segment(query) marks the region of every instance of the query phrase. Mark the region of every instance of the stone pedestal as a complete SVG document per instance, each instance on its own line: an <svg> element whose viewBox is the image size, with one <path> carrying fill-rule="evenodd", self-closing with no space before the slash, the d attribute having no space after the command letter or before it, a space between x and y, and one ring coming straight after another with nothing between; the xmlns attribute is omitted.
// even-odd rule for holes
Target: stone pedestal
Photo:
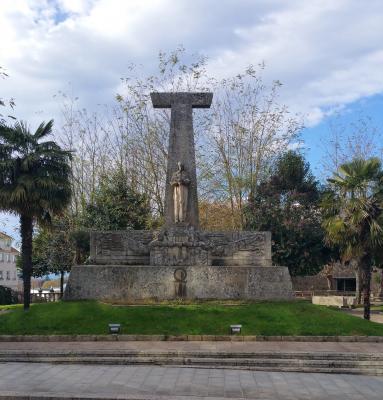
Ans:
<svg viewBox="0 0 383 400"><path fill-rule="evenodd" d="M140 303L150 301L159 301L183 298L187 300L229 299L256 300L292 300L292 286L290 276L287 267L223 266L204 266L198 265L178 267L170 266L135 266L113 265L88 265L73 267L66 288L64 299L69 300L96 299L106 301L116 301L130 303Z"/></svg>
<svg viewBox="0 0 383 400"><path fill-rule="evenodd" d="M271 236L269 232L203 232L180 224L157 232L143 231L91 232L90 265L77 266L73 267L66 287L64 300L92 299L133 302L158 301L180 298L196 299L288 300L292 298L292 286L288 268L271 266Z"/></svg>

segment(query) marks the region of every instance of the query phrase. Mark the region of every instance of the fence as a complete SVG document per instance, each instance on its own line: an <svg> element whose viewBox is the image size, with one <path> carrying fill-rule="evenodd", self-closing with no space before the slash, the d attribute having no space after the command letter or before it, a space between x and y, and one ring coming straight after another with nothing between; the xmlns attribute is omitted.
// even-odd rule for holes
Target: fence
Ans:
<svg viewBox="0 0 383 400"><path fill-rule="evenodd" d="M296 298L300 298L311 299L313 295L314 296L355 296L357 292L351 291L347 291L327 290L307 290L303 291L294 291L294 295Z"/></svg>
<svg viewBox="0 0 383 400"><path fill-rule="evenodd" d="M42 293L38 292L40 293L31 293L30 295L30 299L31 303L40 303L55 302L60 300L62 296L61 297L61 292L48 292ZM19 303L23 303L24 296L22 292L17 292L18 302Z"/></svg>

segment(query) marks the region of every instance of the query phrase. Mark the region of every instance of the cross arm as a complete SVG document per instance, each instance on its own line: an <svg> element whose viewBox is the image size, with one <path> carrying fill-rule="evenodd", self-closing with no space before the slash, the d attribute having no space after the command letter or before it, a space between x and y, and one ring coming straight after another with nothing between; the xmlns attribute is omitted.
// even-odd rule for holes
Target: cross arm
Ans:
<svg viewBox="0 0 383 400"><path fill-rule="evenodd" d="M155 108L171 108L173 104L191 104L192 108L209 108L212 101L213 93L207 92L179 92L175 93L167 92L153 92L150 94L154 109Z"/></svg>

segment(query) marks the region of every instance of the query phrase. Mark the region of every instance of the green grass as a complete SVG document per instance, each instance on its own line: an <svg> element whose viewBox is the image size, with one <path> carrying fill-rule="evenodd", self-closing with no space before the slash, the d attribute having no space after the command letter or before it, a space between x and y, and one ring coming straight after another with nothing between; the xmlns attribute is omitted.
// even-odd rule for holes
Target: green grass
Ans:
<svg viewBox="0 0 383 400"><path fill-rule="evenodd" d="M62 302L32 305L30 312L24 313L21 306L1 306L0 310L9 309L7 313L0 313L0 334L107 334L107 323L122 323L122 334L161 334L174 335L187 334L226 335L230 324L243 324L243 335L383 335L383 325L363 320L323 306L316 306L304 301L284 302L261 302L257 303L228 305L212 303L182 305L178 304L139 306L115 306L94 301L82 301L78 302Z"/></svg>

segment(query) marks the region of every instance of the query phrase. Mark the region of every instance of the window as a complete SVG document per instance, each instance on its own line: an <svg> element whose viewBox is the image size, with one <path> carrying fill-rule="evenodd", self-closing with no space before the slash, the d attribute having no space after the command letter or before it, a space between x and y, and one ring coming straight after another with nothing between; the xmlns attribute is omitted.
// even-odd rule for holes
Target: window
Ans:
<svg viewBox="0 0 383 400"><path fill-rule="evenodd" d="M0 253L0 261L4 261L4 254L2 253Z"/></svg>
<svg viewBox="0 0 383 400"><path fill-rule="evenodd" d="M6 280L10 280L10 271L6 271Z"/></svg>
<svg viewBox="0 0 383 400"><path fill-rule="evenodd" d="M16 256L14 255L12 255L12 261L14 264L16 260Z"/></svg>
<svg viewBox="0 0 383 400"><path fill-rule="evenodd" d="M6 262L10 262L10 255L8 254L6 254Z"/></svg>
<svg viewBox="0 0 383 400"><path fill-rule="evenodd" d="M0 280L3 280L3 271L0 270Z"/></svg>
<svg viewBox="0 0 383 400"><path fill-rule="evenodd" d="M337 286L337 291L344 292L352 292L356 291L356 279L354 278L336 278Z"/></svg>

